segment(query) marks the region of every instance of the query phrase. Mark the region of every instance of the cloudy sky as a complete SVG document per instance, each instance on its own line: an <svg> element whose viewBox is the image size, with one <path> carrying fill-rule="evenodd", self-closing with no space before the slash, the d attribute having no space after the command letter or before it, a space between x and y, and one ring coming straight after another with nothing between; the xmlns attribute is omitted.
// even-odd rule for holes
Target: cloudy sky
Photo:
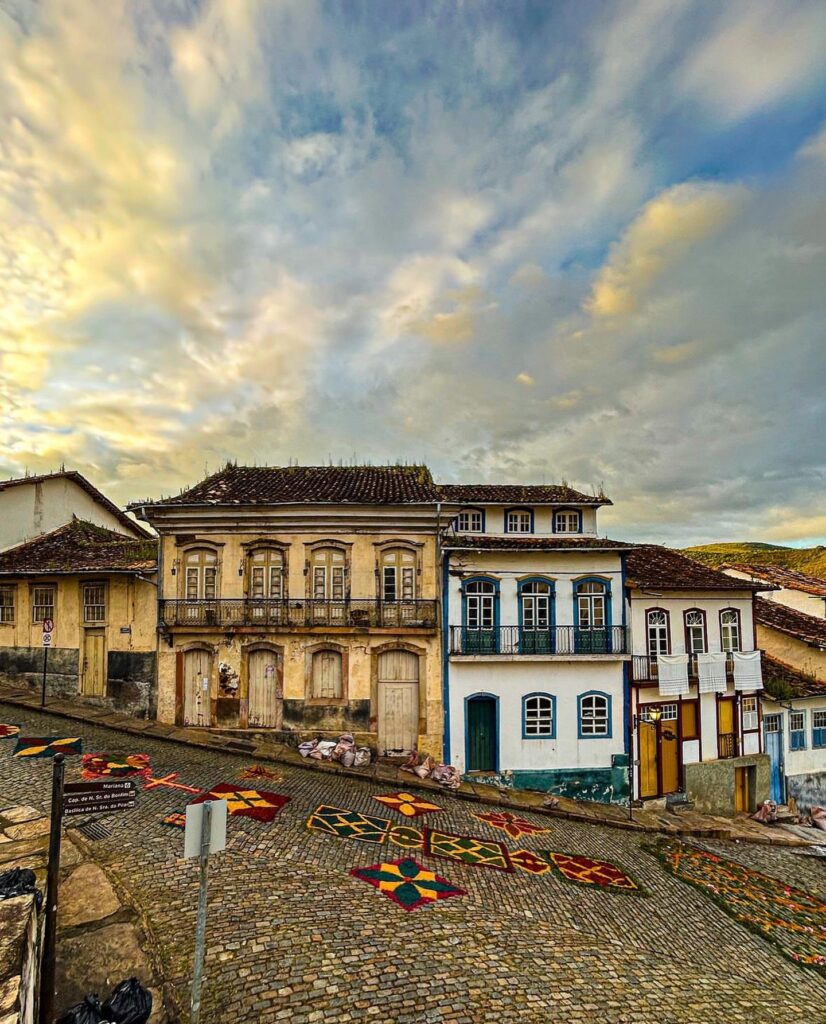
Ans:
<svg viewBox="0 0 826 1024"><path fill-rule="evenodd" d="M0 0L0 477L67 466L79 468L119 501L175 492L230 459L252 463L424 460L445 481L569 482L587 490L602 485L615 502L602 524L613 536L684 543L734 538L799 543L826 539L824 412L826 350L826 2L737 0L726 2L430 2L246 0Z"/></svg>

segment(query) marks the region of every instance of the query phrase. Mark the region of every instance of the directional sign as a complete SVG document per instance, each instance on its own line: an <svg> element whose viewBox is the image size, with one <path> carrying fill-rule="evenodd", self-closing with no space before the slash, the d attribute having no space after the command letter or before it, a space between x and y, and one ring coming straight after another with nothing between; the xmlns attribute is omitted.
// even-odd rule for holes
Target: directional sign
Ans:
<svg viewBox="0 0 826 1024"><path fill-rule="evenodd" d="M136 807L136 788L134 780L116 779L97 782L66 784L64 788L63 811L65 815L100 813L108 813Z"/></svg>
<svg viewBox="0 0 826 1024"><path fill-rule="evenodd" d="M226 845L227 801L223 800L208 801L211 805L210 833L208 838L202 835L205 804L189 804L186 808L186 823L184 841L184 858L191 858L204 856L222 851Z"/></svg>

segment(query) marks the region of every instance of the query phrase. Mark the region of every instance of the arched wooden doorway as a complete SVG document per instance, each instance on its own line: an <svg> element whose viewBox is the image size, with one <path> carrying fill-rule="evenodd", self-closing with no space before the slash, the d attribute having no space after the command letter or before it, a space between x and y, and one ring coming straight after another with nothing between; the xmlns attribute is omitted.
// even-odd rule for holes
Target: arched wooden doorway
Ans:
<svg viewBox="0 0 826 1024"><path fill-rule="evenodd" d="M283 659L281 653L274 648L256 648L247 652L247 670L248 700L247 723L249 728L264 728L281 729L283 722Z"/></svg>
<svg viewBox="0 0 826 1024"><path fill-rule="evenodd" d="M183 725L211 726L211 681L213 656L211 651L205 648L186 650L183 655Z"/></svg>

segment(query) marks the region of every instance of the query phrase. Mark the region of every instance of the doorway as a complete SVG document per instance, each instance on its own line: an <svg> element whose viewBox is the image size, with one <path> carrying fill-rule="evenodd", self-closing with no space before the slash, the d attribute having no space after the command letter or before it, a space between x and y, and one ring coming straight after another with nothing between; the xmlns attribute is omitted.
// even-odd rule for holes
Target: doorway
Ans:
<svg viewBox="0 0 826 1024"><path fill-rule="evenodd" d="M248 706L247 723L249 728L266 728L281 729L283 721L283 672L281 653L268 649L252 650L247 656Z"/></svg>
<svg viewBox="0 0 826 1024"><path fill-rule="evenodd" d="M86 696L105 696L107 682L105 631L101 629L86 629L84 637L83 666L81 682L81 693Z"/></svg>
<svg viewBox="0 0 826 1024"><path fill-rule="evenodd" d="M639 764L639 787L641 799L660 797L679 791L681 783L681 743L677 703L660 705L645 705L641 708L637 731ZM651 714L652 710L660 717L655 719Z"/></svg>
<svg viewBox="0 0 826 1024"><path fill-rule="evenodd" d="M409 752L416 748L418 740L419 724L419 656L414 652L402 650L392 650L381 653L378 657L378 732L379 750L384 754L399 754Z"/></svg>
<svg viewBox="0 0 826 1024"><path fill-rule="evenodd" d="M467 764L466 771L498 771L497 699L487 695L479 695L468 699L466 703L466 730Z"/></svg>
<svg viewBox="0 0 826 1024"><path fill-rule="evenodd" d="M210 686L212 663L212 652L202 649L197 649L184 652L184 715L183 725L206 726L211 725L211 711Z"/></svg>
<svg viewBox="0 0 826 1024"><path fill-rule="evenodd" d="M783 715L775 713L764 715L764 748L770 759L770 798L779 804L785 803L783 732Z"/></svg>
<svg viewBox="0 0 826 1024"><path fill-rule="evenodd" d="M718 699L717 707L718 717L718 757L722 759L737 757L737 736L735 726L735 697L726 697Z"/></svg>

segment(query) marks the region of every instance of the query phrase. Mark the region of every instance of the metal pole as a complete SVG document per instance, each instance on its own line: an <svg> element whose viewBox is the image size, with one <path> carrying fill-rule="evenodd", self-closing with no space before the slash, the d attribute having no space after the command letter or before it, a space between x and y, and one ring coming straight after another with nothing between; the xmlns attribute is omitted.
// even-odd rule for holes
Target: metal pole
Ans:
<svg viewBox="0 0 826 1024"><path fill-rule="evenodd" d="M54 1019L56 951L56 936L61 833L63 806L63 790L65 766L65 754L59 753L54 756L46 901L46 911L41 969L39 1020L41 1024L51 1024Z"/></svg>
<svg viewBox="0 0 826 1024"><path fill-rule="evenodd" d="M46 707L47 680L47 674L48 646L44 646L43 672L41 702L41 707Z"/></svg>
<svg viewBox="0 0 826 1024"><path fill-rule="evenodd" d="M208 860L211 831L212 802L208 801L204 803L201 835L200 870L200 882L196 929L190 1020L191 1024L198 1024L200 1016L205 940L207 901Z"/></svg>

